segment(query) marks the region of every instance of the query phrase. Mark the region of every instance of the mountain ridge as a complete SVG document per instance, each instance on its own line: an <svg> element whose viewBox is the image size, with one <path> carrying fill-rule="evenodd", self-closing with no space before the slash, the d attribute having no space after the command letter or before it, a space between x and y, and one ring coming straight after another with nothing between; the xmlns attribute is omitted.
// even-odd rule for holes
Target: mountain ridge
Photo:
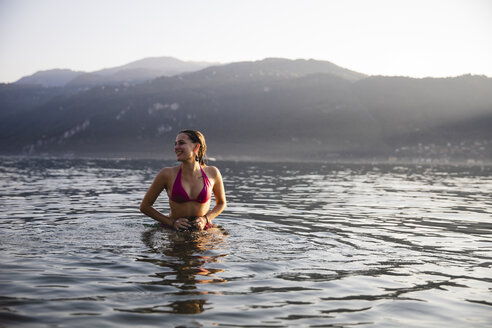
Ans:
<svg viewBox="0 0 492 328"><path fill-rule="evenodd" d="M25 76L14 82L14 84L25 85L41 85L47 87L58 87L63 86L84 72L80 71L74 71L70 69L62 69L56 68L54 69L38 71L31 75Z"/></svg>
<svg viewBox="0 0 492 328"><path fill-rule="evenodd" d="M368 76L340 68L334 64L306 60L266 59L261 61L232 63L168 77L162 77L134 85L100 86L78 90L63 88L40 88L11 85L0 86L0 152L12 154L66 154L103 156L172 157L172 146L162 147L166 142L171 143L178 131L184 128L195 128L204 132L212 156L219 158L246 158L321 160L392 158L404 159L425 158L492 160L492 134L488 126L492 124L492 79L479 76L463 76L452 78L419 78ZM20 95L32 100L22 105L15 104Z"/></svg>
<svg viewBox="0 0 492 328"><path fill-rule="evenodd" d="M57 68L48 70L39 71L31 75L23 77L16 81L15 84L39 84L45 87L61 87L65 86L74 87L90 87L108 84L113 85L126 83L131 84L139 83L156 78L160 76L170 76L192 71L199 70L212 65L216 65L219 63L213 63L193 61L184 61L171 57L162 56L164 57L148 57L141 59L122 65L89 72L75 71L68 69L61 69Z"/></svg>

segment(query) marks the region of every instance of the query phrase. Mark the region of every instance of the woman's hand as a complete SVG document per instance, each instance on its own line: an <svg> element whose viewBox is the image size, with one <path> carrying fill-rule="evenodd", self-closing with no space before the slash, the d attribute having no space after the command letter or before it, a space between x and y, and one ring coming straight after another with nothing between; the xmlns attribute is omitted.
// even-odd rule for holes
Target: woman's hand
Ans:
<svg viewBox="0 0 492 328"><path fill-rule="evenodd" d="M200 230L204 230L206 226L207 222L206 218L203 216L199 217L198 217L193 221L195 222L195 226L197 226Z"/></svg>
<svg viewBox="0 0 492 328"><path fill-rule="evenodd" d="M179 218L174 221L173 226L176 230L186 230L190 228L190 224L187 218Z"/></svg>

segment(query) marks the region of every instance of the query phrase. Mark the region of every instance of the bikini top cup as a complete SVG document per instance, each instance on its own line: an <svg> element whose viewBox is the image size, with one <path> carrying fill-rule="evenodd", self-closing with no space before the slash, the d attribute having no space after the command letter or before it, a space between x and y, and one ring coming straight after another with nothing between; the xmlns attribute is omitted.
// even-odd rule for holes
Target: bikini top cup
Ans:
<svg viewBox="0 0 492 328"><path fill-rule="evenodd" d="M200 203L205 203L210 200L212 191L211 184L208 178L202 168L200 168L201 170L204 183L204 187L199 194L196 199L190 199L188 195L184 189L182 185L181 178L181 169L180 167L172 189L171 197L170 199L174 202L181 203L193 201Z"/></svg>

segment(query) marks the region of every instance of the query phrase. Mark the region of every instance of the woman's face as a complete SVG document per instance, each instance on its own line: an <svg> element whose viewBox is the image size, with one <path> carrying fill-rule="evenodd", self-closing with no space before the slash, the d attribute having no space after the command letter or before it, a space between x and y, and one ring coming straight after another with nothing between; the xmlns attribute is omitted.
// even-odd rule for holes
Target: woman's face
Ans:
<svg viewBox="0 0 492 328"><path fill-rule="evenodd" d="M177 160L179 161L183 161L191 159L194 159L195 155L194 151L196 147L196 143L193 143L187 134L181 133L177 135L174 147L174 150L177 156Z"/></svg>

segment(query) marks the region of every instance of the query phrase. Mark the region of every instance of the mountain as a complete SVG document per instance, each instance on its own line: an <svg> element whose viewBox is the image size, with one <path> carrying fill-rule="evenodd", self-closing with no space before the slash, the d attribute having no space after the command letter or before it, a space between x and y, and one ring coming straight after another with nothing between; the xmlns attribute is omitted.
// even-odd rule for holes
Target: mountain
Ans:
<svg viewBox="0 0 492 328"><path fill-rule="evenodd" d="M308 60L302 59L293 60L278 58L268 58L260 61L235 63L218 67L214 66L191 75L194 77L200 76L209 82L214 80L219 81L226 81L228 83L234 80L243 81L247 80L252 81L260 79L275 79L296 78L306 76L312 74L320 74L324 73L334 75L350 81L355 81L367 77L367 75L349 70L338 66L328 61L320 61L312 59Z"/></svg>
<svg viewBox="0 0 492 328"><path fill-rule="evenodd" d="M100 86L88 89L58 88L53 90L51 95L43 94L36 88L23 89L18 85L0 85L0 152L6 154L70 154L78 156L172 157L172 143L177 132L184 128L195 128L204 131L211 156L239 160L247 158L316 160L393 159L492 160L492 79L481 76L417 79L401 77L367 76L324 61L271 58L260 61L232 63L172 76L165 76L134 85ZM27 99L39 99L11 109L20 95Z"/></svg>
<svg viewBox="0 0 492 328"><path fill-rule="evenodd" d="M95 74L105 76L109 76L122 71L141 69L145 70L161 72L161 76L169 76L192 71L197 71L212 65L219 65L217 63L190 61L184 61L171 57L149 57L129 63L128 64L116 67L104 69L93 72Z"/></svg>
<svg viewBox="0 0 492 328"><path fill-rule="evenodd" d="M75 87L91 87L101 85L134 84L144 82L162 76L170 76L180 74L186 72L196 71L212 65L217 65L215 63L184 61L170 57L152 57L139 60L120 66L100 70L92 72L77 72L69 70L56 69L38 72L30 76L24 77L17 81L16 84L39 84L46 87L60 87L64 86Z"/></svg>
<svg viewBox="0 0 492 328"><path fill-rule="evenodd" d="M32 75L24 77L20 79L14 83L21 85L41 85L47 87L60 87L65 85L72 80L83 73L83 72L68 70L70 69L54 69L50 70L41 71L37 72Z"/></svg>

